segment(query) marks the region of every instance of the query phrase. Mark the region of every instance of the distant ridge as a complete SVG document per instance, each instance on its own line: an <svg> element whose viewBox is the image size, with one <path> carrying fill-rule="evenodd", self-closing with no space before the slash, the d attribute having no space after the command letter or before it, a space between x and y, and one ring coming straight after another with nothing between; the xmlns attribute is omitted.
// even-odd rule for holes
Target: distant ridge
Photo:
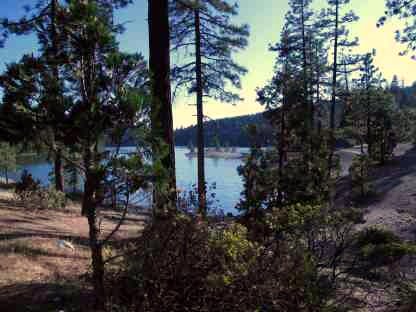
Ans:
<svg viewBox="0 0 416 312"><path fill-rule="evenodd" d="M221 145L226 145L240 147L250 147L250 139L246 131L248 125L253 124L257 126L261 133L260 140L262 145L267 145L270 141L272 137L272 130L268 122L264 117L263 113L258 113L256 114L220 119L208 121L204 123L204 130L205 146L211 147L216 145L217 137ZM184 128L175 129L175 146L186 146L191 143L196 147L196 125Z"/></svg>

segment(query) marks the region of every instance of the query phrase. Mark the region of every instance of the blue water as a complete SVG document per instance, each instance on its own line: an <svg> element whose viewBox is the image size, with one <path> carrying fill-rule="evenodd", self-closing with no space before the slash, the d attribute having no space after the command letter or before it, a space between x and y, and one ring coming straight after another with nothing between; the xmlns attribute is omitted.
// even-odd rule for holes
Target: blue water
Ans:
<svg viewBox="0 0 416 312"><path fill-rule="evenodd" d="M225 213L229 212L236 213L235 206L239 200L242 189L242 181L237 172L237 167L242 164L240 159L220 159L206 158L205 165L206 178L208 186L208 193L215 193L215 199L213 203L217 208L222 209ZM176 159L176 163L177 185L181 190L186 191L191 189L196 185L197 179L197 158L189 158L185 155L189 150L184 147L175 147ZM48 185L50 180L49 175L53 169L52 165L46 161L44 162L28 163L21 165L18 172L10 175L11 178L17 180L20 176L22 171L26 169L35 179L39 179L43 185ZM240 152L247 152L247 149L241 148ZM212 190L211 186L215 183L216 188ZM125 148L126 152L132 148Z"/></svg>

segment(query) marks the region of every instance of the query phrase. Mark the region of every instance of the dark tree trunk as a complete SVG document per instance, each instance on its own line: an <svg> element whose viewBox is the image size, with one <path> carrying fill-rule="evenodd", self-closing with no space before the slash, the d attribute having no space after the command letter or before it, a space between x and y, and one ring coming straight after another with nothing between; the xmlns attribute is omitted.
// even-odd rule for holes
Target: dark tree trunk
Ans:
<svg viewBox="0 0 416 312"><path fill-rule="evenodd" d="M5 173L6 185L10 184L9 183L8 176L8 172L7 168L5 169Z"/></svg>
<svg viewBox="0 0 416 312"><path fill-rule="evenodd" d="M202 216L206 216L207 213L206 200L205 167L204 166L204 128L203 121L204 117L203 110L203 88L202 71L201 48L200 14L199 9L195 9L194 17L195 21L195 43L196 47L195 51L196 63L196 76L197 120L197 126L198 168L198 189L199 211Z"/></svg>
<svg viewBox="0 0 416 312"><path fill-rule="evenodd" d="M283 100L281 108L280 123L280 127L279 146L278 151L279 149L279 166L278 171L279 185L283 184L282 183L283 177L284 162L287 161L286 142L287 142L286 131L287 133L286 126L286 121L287 95L287 83L285 78L283 85ZM278 196L278 200L279 204L283 204L283 192L279 186ZM288 73L287 65L287 60L286 59L284 70L285 75L289 74Z"/></svg>
<svg viewBox="0 0 416 312"><path fill-rule="evenodd" d="M303 84L305 99L306 110L310 116L308 116L307 120L309 123L308 127L309 127L308 131L312 131L312 110L313 108L312 101L310 101L308 85L308 71L307 48L307 42L305 26L305 14L304 10L305 6L304 1L302 1L301 11L302 43L302 50L303 72Z"/></svg>
<svg viewBox="0 0 416 312"><path fill-rule="evenodd" d="M373 152L372 129L371 114L369 90L367 88L367 109L366 132L367 150L367 154L370 158L374 158Z"/></svg>
<svg viewBox="0 0 416 312"><path fill-rule="evenodd" d="M64 190L64 179L63 170L62 155L62 151L63 150L59 149L55 152L54 167L55 183L55 187L58 192L59 191L63 192Z"/></svg>
<svg viewBox="0 0 416 312"><path fill-rule="evenodd" d="M336 99L337 77L338 63L337 65L338 55L338 40L339 18L339 2L340 1L336 0L335 7L335 16L334 39L334 54L333 58L332 79L332 92L331 99L330 122L330 134L329 141L330 149L328 163L328 178L331 176L333 164L333 157L335 146L335 115Z"/></svg>
<svg viewBox="0 0 416 312"><path fill-rule="evenodd" d="M97 194L99 194L100 188L100 179L94 171L89 168L93 167L90 160L92 160L91 153L87 150L84 162L86 170L85 176L86 180L84 186L84 190L82 206L83 215L87 217L89 228L89 242L91 254L93 277L92 275L95 300L95 308L99 310L99 311L104 310L106 299L104 284L104 262L102 254L102 246L99 240L100 233L100 229L97 216Z"/></svg>
<svg viewBox="0 0 416 312"><path fill-rule="evenodd" d="M286 159L286 143L285 145L286 139L286 131L285 112L286 106L284 103L281 108L280 125L279 149L279 165L278 170L279 184L281 185L283 177L283 172L284 162ZM278 200L279 204L283 204L283 194L280 187L279 186L278 196Z"/></svg>
<svg viewBox="0 0 416 312"><path fill-rule="evenodd" d="M316 47L317 67L317 78L316 97L316 108L317 106L319 116L318 117L318 136L320 136L321 132L321 117L319 112L321 111L320 98L320 91L321 93L320 85L321 73L321 69L319 61L320 61L319 58L318 52L319 54L318 44ZM314 106L312 104L312 124L316 123L315 122L314 119L314 114L315 114L314 110Z"/></svg>
<svg viewBox="0 0 416 312"><path fill-rule="evenodd" d="M52 71L54 82L57 86L53 89L54 95L54 101L53 105L56 107L51 107L52 111L59 111L58 105L61 105L60 100L60 93L61 91L59 86L60 82L58 63L57 62L59 52L58 33L57 35L56 23L57 9L58 5L57 0L51 0L51 28L52 46L50 58L50 63L52 66ZM64 190L64 178L63 174L62 153L62 149L57 149L55 152L54 168L55 178L55 184L56 190L63 192ZM54 128L55 140L59 135L57 132L58 130Z"/></svg>
<svg viewBox="0 0 416 312"><path fill-rule="evenodd" d="M172 210L176 205L176 188L175 165L175 158L171 96L170 73L170 34L169 23L168 0L148 0L149 47L149 62L151 78L152 100L151 120L152 124L152 129L154 137L161 138L164 143L169 147L169 152L161 160L164 167L168 172L169 180L169 194L162 194L158 191L154 192L156 207L162 207L168 201ZM156 154L159 150L159 146L154 146L154 151Z"/></svg>

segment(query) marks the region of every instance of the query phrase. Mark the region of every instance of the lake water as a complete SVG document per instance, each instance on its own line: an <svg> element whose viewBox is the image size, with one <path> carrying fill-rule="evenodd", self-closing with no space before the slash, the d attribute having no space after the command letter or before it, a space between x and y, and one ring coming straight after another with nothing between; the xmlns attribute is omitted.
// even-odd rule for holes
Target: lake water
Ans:
<svg viewBox="0 0 416 312"><path fill-rule="evenodd" d="M240 159L219 159L207 158L205 161L205 169L208 188L215 183L216 188L212 190L215 194L216 202L216 206L226 212L236 213L234 206L238 203L242 189L242 181L237 172L237 167L242 164ZM175 147L176 159L177 186L183 190L189 190L196 186L197 179L197 158L189 158L185 155L189 150L184 147ZM52 165L45 161L36 161L38 162L27 163L20 166L19 172L9 175L13 179L18 179L22 170L26 169L35 179L39 179L46 186L49 182L49 175L53 169ZM239 152L248 152L248 148L240 148Z"/></svg>

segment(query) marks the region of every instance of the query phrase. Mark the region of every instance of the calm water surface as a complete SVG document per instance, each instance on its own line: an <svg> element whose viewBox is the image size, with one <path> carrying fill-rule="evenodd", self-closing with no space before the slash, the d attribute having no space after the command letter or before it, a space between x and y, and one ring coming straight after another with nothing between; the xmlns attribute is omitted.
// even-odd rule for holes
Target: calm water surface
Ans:
<svg viewBox="0 0 416 312"><path fill-rule="evenodd" d="M215 184L216 188L211 191L216 193L216 206L226 212L236 213L234 206L238 203L242 189L242 181L237 172L237 167L242 164L240 159L219 159L207 158L205 161L205 169L208 186ZM197 179L197 158L189 158L185 155L189 150L184 147L176 147L176 164L177 184L180 189L185 190L189 190L196 186ZM21 171L25 169L32 174L35 179L38 179L45 185L49 184L49 176L53 169L52 165L47 162L36 162L21 164L20 169L17 173L10 175L14 180L20 177ZM242 148L238 150L246 153L249 149ZM131 150L131 148L125 148L125 150Z"/></svg>

